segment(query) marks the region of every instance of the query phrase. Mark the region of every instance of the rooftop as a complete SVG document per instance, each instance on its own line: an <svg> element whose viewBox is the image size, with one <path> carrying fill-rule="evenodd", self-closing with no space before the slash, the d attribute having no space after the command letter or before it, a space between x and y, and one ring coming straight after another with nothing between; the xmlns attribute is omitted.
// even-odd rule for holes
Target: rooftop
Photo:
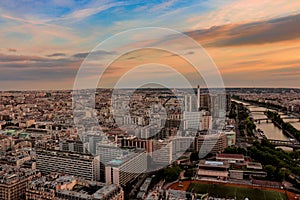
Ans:
<svg viewBox="0 0 300 200"><path fill-rule="evenodd" d="M240 160L244 160L244 155L242 154L217 154L216 158L219 159L231 159Z"/></svg>
<svg viewBox="0 0 300 200"><path fill-rule="evenodd" d="M71 159L76 158L76 159L85 160L92 160L96 157L90 154L80 153L78 153L65 151L50 149L40 149L36 151L37 153L37 155L48 155L64 157Z"/></svg>
<svg viewBox="0 0 300 200"><path fill-rule="evenodd" d="M127 162L134 158L134 157L139 156L137 155L144 152L142 151L135 150L135 151L130 152L127 154L120 157L118 157L108 162L107 165L109 165L117 167L121 166L122 164Z"/></svg>
<svg viewBox="0 0 300 200"><path fill-rule="evenodd" d="M85 180L81 178L79 178L72 176L67 176L55 173L45 176L41 177L31 182L29 186L31 190L38 190L36 191L45 190L49 190L55 191L57 195L61 194L70 196L75 197L81 197L85 199L102 199L106 197L112 193L121 189L121 188L117 186L112 184L110 185L106 185L102 183L98 182ZM67 188L58 186L70 185Z"/></svg>
<svg viewBox="0 0 300 200"><path fill-rule="evenodd" d="M0 168L0 184L5 184L7 185L13 183L17 181L22 180L33 175L37 174L37 171L35 170L23 168L15 167L7 165L1 165Z"/></svg>
<svg viewBox="0 0 300 200"><path fill-rule="evenodd" d="M205 168L229 168L229 165L227 161L214 161L200 160L199 164L199 168L202 168L200 167Z"/></svg>

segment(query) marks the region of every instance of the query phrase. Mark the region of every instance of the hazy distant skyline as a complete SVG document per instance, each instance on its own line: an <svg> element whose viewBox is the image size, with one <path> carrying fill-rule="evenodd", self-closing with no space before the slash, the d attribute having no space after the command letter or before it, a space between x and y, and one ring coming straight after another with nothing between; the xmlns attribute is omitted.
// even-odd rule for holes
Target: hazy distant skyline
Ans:
<svg viewBox="0 0 300 200"><path fill-rule="evenodd" d="M284 0L226 0L180 1L173 0L165 1L115 1L111 0L97 1L86 0L80 1L66 0L62 1L58 0L40 1L24 0L22 1L0 1L0 8L0 70L0 90L51 89L72 89L77 70L87 53L99 43L114 34L131 28L150 27L160 27L169 28L186 33L204 46L220 70L226 87L285 87L298 88L300 76L300 1ZM106 75L108 80L119 76L134 59L138 64L141 52L136 52L120 59ZM168 53L159 54L156 58L159 63L174 65L182 69L182 73L188 74L192 72L186 69L186 64L178 59L171 58ZM152 62L151 58L144 60L140 63ZM153 76L153 74L145 72L142 76ZM158 73L164 73L157 68ZM186 49L192 54L193 50Z"/></svg>

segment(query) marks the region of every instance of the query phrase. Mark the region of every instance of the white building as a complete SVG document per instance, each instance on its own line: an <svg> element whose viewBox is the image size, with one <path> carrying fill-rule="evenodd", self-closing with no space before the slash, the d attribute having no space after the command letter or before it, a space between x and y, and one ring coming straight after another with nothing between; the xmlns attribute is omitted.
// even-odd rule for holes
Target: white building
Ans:
<svg viewBox="0 0 300 200"><path fill-rule="evenodd" d="M173 160L173 141L171 140L155 140L154 139L153 144L152 161L157 164L161 164L166 165L171 164Z"/></svg>
<svg viewBox="0 0 300 200"><path fill-rule="evenodd" d="M116 159L116 158L124 156L128 154L130 150L122 149L115 143L107 142L100 142L98 143L97 144L96 151L96 155L99 155L101 163L106 164L110 161Z"/></svg>
<svg viewBox="0 0 300 200"><path fill-rule="evenodd" d="M184 127L185 131L187 129L191 129L200 130L202 126L202 120L201 122L202 113L200 112L190 112L184 111L183 113Z"/></svg>
<svg viewBox="0 0 300 200"><path fill-rule="evenodd" d="M172 139L173 151L174 154L179 153L183 153L187 151L188 150L193 150L194 148L194 143L195 137L183 136L177 136Z"/></svg>
<svg viewBox="0 0 300 200"><path fill-rule="evenodd" d="M89 154L77 153L61 151L53 150L37 150L36 155L36 168L40 170L44 174L48 174L51 172L57 172L64 173L68 175L79 176L84 178L87 180L96 181L100 180L100 160L99 156L93 156Z"/></svg>
<svg viewBox="0 0 300 200"><path fill-rule="evenodd" d="M99 142L103 141L105 139L104 136L101 135L96 133L87 133L89 134L85 134L81 136L81 139L83 143L88 143L88 145L89 149L88 149L90 153L95 154L96 152L96 144Z"/></svg>
<svg viewBox="0 0 300 200"><path fill-rule="evenodd" d="M115 159L107 163L105 167L105 173L106 179L105 179L107 184L125 185L136 178L141 174L146 172L147 168L147 154L144 152L132 152L126 156Z"/></svg>
<svg viewBox="0 0 300 200"><path fill-rule="evenodd" d="M236 132L234 131L224 131L225 136L226 134L227 142L227 146L231 146L236 144Z"/></svg>

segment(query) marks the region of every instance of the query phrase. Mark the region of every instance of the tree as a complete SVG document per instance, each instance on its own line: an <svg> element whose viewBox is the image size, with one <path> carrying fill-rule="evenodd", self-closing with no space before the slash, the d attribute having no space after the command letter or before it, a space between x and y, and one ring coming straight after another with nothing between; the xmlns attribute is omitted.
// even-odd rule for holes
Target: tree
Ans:
<svg viewBox="0 0 300 200"><path fill-rule="evenodd" d="M177 180L179 175L180 175L181 170L179 166L174 166L176 167L166 168L164 171L164 175L165 179L167 182L171 182Z"/></svg>
<svg viewBox="0 0 300 200"><path fill-rule="evenodd" d="M275 167L271 165L266 165L264 168L264 169L267 173L268 178L273 179L274 179L276 170L276 167Z"/></svg>
<svg viewBox="0 0 300 200"><path fill-rule="evenodd" d="M195 170L193 169L187 169L184 174L184 176L190 178L194 176L194 174Z"/></svg>
<svg viewBox="0 0 300 200"><path fill-rule="evenodd" d="M190 159L191 163L193 161L198 161L199 159L199 153L196 151L195 151L191 153Z"/></svg>

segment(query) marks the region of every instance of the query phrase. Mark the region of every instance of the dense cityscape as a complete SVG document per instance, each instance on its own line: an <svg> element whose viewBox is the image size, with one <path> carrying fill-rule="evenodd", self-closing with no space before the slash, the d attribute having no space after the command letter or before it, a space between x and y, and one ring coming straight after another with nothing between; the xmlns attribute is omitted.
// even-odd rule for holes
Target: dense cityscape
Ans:
<svg viewBox="0 0 300 200"><path fill-rule="evenodd" d="M0 0L0 200L300 200L300 56L300 0L197 0L182 1L174 0L155 0L147 1L125 0Z"/></svg>
<svg viewBox="0 0 300 200"><path fill-rule="evenodd" d="M213 198L220 197L230 199L246 197L242 188L259 188L268 195L280 195L283 200L289 197L298 198L300 176L299 159L300 154L299 131L300 124L299 119L300 94L298 90L288 89L226 89L226 94L212 94L198 86L193 96L186 95L184 89L176 89L182 96L174 96L173 91L166 89L139 89L128 100L131 112L128 116L116 104L128 101L111 101L111 89L98 89L96 97L97 117L102 128L92 127L84 132L74 124L72 105L72 91L35 91L1 92L1 111L0 115L1 125L1 198L6 199L183 199L206 197ZM220 188L214 193L205 192L197 184L208 184L220 187L239 187L241 191L237 190L235 195L228 190L228 194L219 193ZM224 116L222 127L217 133L209 132L217 115ZM128 89L118 93L118 99L127 99ZM161 113L151 106L163 105L167 113ZM87 110L82 117L82 121L88 121L91 115ZM280 125L270 113L277 114L283 120ZM296 130L288 130L284 123L291 125ZM275 133L266 126L280 129ZM118 108L117 112L112 109Z"/></svg>

